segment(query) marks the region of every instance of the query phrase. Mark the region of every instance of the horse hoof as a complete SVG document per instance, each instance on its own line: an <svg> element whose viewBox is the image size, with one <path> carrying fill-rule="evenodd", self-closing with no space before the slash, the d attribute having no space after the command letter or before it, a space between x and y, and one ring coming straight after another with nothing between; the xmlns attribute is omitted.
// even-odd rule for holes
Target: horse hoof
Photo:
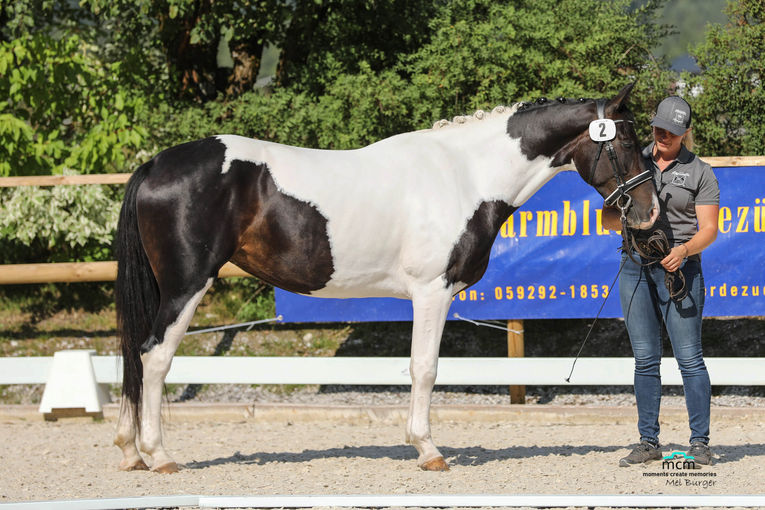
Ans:
<svg viewBox="0 0 765 510"><path fill-rule="evenodd" d="M120 470L125 471L134 471L138 470L143 471L147 471L150 469L145 462L140 458L138 461L132 464L126 465L120 464Z"/></svg>
<svg viewBox="0 0 765 510"><path fill-rule="evenodd" d="M175 462L170 462L154 468L153 467L152 471L163 474L171 474L176 473L180 470Z"/></svg>
<svg viewBox="0 0 765 510"><path fill-rule="evenodd" d="M443 457L437 457L430 460L421 465L421 469L428 471L447 471L450 469L448 464L444 461Z"/></svg>

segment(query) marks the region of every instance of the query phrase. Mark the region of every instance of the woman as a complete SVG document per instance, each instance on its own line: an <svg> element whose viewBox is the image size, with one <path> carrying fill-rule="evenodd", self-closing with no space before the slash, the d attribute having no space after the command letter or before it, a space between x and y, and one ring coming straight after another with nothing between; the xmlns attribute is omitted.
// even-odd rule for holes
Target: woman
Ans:
<svg viewBox="0 0 765 510"><path fill-rule="evenodd" d="M705 294L700 253L716 239L719 198L719 187L711 168L688 149L683 142L690 136L691 108L682 98L673 96L662 100L651 123L654 142L644 149L643 154L647 168L652 169L661 209L655 227L663 231L669 242L670 252L656 264L640 266L624 253L619 283L620 300L635 360L634 384L638 411L639 444L630 454L620 460L619 466L628 466L662 458L659 436L659 415L661 394L660 365L662 353L662 322L666 325L673 351L682 375L691 433L689 454L697 464L710 464L712 460L709 439L711 385L702 354L701 337L702 314ZM665 283L665 272L683 272L687 293L684 297L673 299ZM608 208L603 211L603 222L607 229L621 230L620 211ZM641 258L633 252L636 261Z"/></svg>

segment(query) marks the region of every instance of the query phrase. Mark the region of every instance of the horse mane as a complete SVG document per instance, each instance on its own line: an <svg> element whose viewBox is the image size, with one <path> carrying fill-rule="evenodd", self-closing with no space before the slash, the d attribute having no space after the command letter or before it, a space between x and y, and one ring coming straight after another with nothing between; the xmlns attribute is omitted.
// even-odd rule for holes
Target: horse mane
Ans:
<svg viewBox="0 0 765 510"><path fill-rule="evenodd" d="M502 114L513 113L518 109L520 103L517 103L511 106L498 105L489 112L482 110L477 110L471 115L467 115L455 116L451 121L447 119L442 119L434 123L432 129L436 130L449 127L460 126L465 124L483 120L492 117Z"/></svg>
<svg viewBox="0 0 765 510"><path fill-rule="evenodd" d="M530 111L548 107L555 104L586 103L594 100L589 98L568 99L563 97L560 97L554 100L550 100L544 97L542 97L533 102L524 102L514 103L512 106L498 105L488 113L483 110L478 110L471 115L455 116L451 121L447 119L442 119L434 123L432 128L433 130L463 125L469 123L486 119L497 115L510 113L510 114Z"/></svg>

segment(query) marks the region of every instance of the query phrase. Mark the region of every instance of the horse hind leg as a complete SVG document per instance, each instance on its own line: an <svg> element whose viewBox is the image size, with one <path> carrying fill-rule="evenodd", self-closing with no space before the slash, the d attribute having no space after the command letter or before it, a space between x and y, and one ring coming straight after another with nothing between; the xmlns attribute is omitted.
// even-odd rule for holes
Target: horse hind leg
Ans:
<svg viewBox="0 0 765 510"><path fill-rule="evenodd" d="M123 401L120 410L117 428L117 434L113 443L122 450L123 456L118 468L123 471L144 470L148 470L149 468L141 456L136 445L136 421L133 415L133 407Z"/></svg>
<svg viewBox="0 0 765 510"><path fill-rule="evenodd" d="M444 325L451 301L451 288L445 286L442 280L438 279L414 293L412 298L414 315L410 367L410 372L412 379L411 400L406 432L407 442L413 445L418 451L418 465L425 470L443 471L450 469L432 440L430 424L430 409L432 392L436 378L439 349Z"/></svg>
<svg viewBox="0 0 765 510"><path fill-rule="evenodd" d="M186 331L196 309L203 296L213 282L213 278L209 278L196 292L191 291L174 295L163 294L152 335L143 346L141 358L143 369L142 413L139 445L141 450L152 458L152 471L163 473L178 472L178 466L165 450L162 439L161 422L161 404L164 380L171 366L172 358Z"/></svg>

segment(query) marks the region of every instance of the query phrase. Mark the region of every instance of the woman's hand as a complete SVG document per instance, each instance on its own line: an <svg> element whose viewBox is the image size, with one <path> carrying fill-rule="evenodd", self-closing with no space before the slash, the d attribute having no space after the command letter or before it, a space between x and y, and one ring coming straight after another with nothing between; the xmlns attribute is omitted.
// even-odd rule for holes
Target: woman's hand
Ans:
<svg viewBox="0 0 765 510"><path fill-rule="evenodd" d="M707 247L716 239L718 228L717 222L719 207L716 205L696 205L695 208L699 227L697 233L688 241L671 249L670 253L661 261L661 265L668 271L675 271L679 269L684 259L691 255L702 252Z"/></svg>
<svg viewBox="0 0 765 510"><path fill-rule="evenodd" d="M680 245L671 249L670 253L660 262L666 271L671 272L677 271L681 266L683 261L688 255L688 251L685 245Z"/></svg>

